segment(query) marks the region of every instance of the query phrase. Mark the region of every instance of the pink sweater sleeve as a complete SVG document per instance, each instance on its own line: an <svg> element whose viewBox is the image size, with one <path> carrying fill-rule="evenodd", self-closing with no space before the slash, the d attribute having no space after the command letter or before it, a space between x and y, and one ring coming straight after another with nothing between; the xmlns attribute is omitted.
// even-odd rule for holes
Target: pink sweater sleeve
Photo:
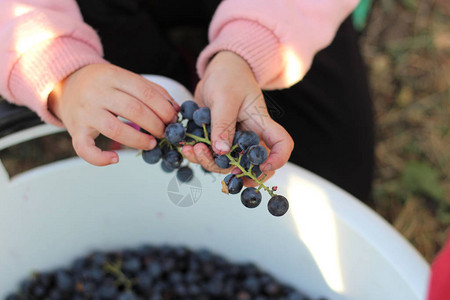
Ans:
<svg viewBox="0 0 450 300"><path fill-rule="evenodd" d="M260 86L265 89L276 89L288 87L301 80L310 67L314 56L317 52L330 44L339 26L356 6L360 0L224 0L219 6L212 20L209 30L209 39L210 43L202 52L197 62L197 69L199 76L203 76L208 62L214 54L222 50L232 51L243 57L250 65Z"/></svg>
<svg viewBox="0 0 450 300"><path fill-rule="evenodd" d="M2 0L0 6L0 94L6 99L14 103L27 106L38 113L44 121L57 125L62 126L59 120L50 113L47 108L47 97L57 83L79 68L88 64L104 62L101 43L98 36L94 30L84 23L75 0Z"/></svg>

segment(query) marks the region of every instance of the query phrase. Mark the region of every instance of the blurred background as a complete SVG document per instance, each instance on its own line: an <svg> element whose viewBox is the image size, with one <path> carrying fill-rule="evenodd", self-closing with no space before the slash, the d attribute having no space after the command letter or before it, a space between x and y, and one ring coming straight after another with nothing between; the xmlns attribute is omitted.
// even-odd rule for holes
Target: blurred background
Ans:
<svg viewBox="0 0 450 300"><path fill-rule="evenodd" d="M429 262L444 244L450 223L450 20L450 0L378 0L364 2L370 6L368 10L363 7L357 21L361 31L360 44L370 75L372 93L376 114L376 171L373 192L373 208L390 223L415 246ZM3 150L0 154L8 171L13 175L38 165L75 155L69 136L64 133ZM111 147L108 140L99 140L104 147Z"/></svg>
<svg viewBox="0 0 450 300"><path fill-rule="evenodd" d="M376 170L373 194L373 208L398 229L429 261L445 242L450 221L450 27L450 0L380 0L373 3L366 26L361 36L361 46L369 71L373 98L376 114Z"/></svg>

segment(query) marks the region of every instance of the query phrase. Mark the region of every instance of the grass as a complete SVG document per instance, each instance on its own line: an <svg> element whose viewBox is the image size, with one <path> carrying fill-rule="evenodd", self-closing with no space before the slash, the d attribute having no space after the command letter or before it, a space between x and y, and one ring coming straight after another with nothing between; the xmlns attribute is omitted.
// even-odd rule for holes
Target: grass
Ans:
<svg viewBox="0 0 450 300"><path fill-rule="evenodd" d="M429 262L445 242L450 222L450 128L450 27L448 21L450 14L450 4L444 1L392 0L381 0L374 3L369 21L361 39L361 48L369 69L372 91L376 114L376 170L373 195L374 203L373 208L386 219L417 248Z"/></svg>

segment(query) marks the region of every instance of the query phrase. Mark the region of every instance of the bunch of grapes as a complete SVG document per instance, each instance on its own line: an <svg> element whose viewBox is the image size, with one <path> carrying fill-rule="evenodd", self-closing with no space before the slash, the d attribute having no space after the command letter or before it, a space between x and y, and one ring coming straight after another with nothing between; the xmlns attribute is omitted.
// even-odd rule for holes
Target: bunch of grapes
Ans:
<svg viewBox="0 0 450 300"><path fill-rule="evenodd" d="M269 188L263 182L266 176L258 167L265 162L268 156L268 152L260 143L258 135L252 131L236 131L231 149L228 153L222 155L214 154L215 163L222 169L228 169L233 166L241 170L241 174L228 174L222 182L222 192L229 194L237 194L241 192L241 201L246 208L255 208L260 204L262 199L261 191L265 190L271 197L267 206L270 213L275 216L281 216L285 214L289 207L288 201L284 196L275 194L276 186ZM165 137L157 140L158 144L154 149L142 152L143 160L150 164L155 164L161 161L161 167L166 172L172 172L177 170L177 178L182 182L189 182L193 177L193 170L187 166L182 166L183 158L181 147L198 143L206 143L212 152L210 136L210 127L211 119L209 107L199 107L194 101L185 101L181 106L179 119L177 123L169 124L165 130ZM251 178L256 183L258 187L247 187L242 191L244 185L243 177Z"/></svg>

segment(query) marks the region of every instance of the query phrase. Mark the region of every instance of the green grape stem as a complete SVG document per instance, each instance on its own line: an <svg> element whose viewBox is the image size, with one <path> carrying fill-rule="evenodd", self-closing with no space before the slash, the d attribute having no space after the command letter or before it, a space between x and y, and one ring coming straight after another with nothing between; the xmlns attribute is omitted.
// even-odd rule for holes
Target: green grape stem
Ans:
<svg viewBox="0 0 450 300"><path fill-rule="evenodd" d="M243 173L239 175L242 176L247 176L249 177L259 185L258 190L262 188L268 192L271 197L275 195L272 190L268 187L264 185L263 180L265 179L266 175L265 173L260 181L256 176L255 177L251 171L250 171L253 165L252 164L250 168L248 171L243 167L240 164L241 155L237 161L234 157L232 157L230 153L225 154L229 159L230 160L230 164L239 168L242 172Z"/></svg>
<svg viewBox="0 0 450 300"><path fill-rule="evenodd" d="M189 133L186 133L186 137L187 136L193 139L197 142L201 142L206 144L211 145L211 143L209 139L210 138L205 138L199 137Z"/></svg>
<svg viewBox="0 0 450 300"><path fill-rule="evenodd" d="M210 140L209 137L208 132L206 126L207 125L203 123L202 125L204 133L205 138L208 140Z"/></svg>
<svg viewBox="0 0 450 300"><path fill-rule="evenodd" d="M132 280L128 279L126 275L121 271L122 261L120 260L116 261L118 262L112 263L108 262L104 264L103 268L104 267L105 271L111 274L117 278L117 281L118 285L122 285L124 286L126 290L131 290L133 284Z"/></svg>
<svg viewBox="0 0 450 300"><path fill-rule="evenodd" d="M260 181L251 171L254 165L251 165L248 171L243 167L241 166L240 161L241 163L242 153L237 160L231 156L231 152L235 150L238 146L237 144L233 145L229 152L225 154L230 161L231 165L239 168L242 172L242 174L236 175L240 177L248 176L259 185L258 190L262 189L266 190L271 197L275 195L272 190L268 187L264 185L263 181L267 175L265 173ZM208 136L205 124L203 124L203 128L205 136L205 138L199 137L189 133L185 135L191 138L195 140L189 143L185 143L185 145L192 145L197 142L201 142L206 144L211 145L211 142Z"/></svg>

